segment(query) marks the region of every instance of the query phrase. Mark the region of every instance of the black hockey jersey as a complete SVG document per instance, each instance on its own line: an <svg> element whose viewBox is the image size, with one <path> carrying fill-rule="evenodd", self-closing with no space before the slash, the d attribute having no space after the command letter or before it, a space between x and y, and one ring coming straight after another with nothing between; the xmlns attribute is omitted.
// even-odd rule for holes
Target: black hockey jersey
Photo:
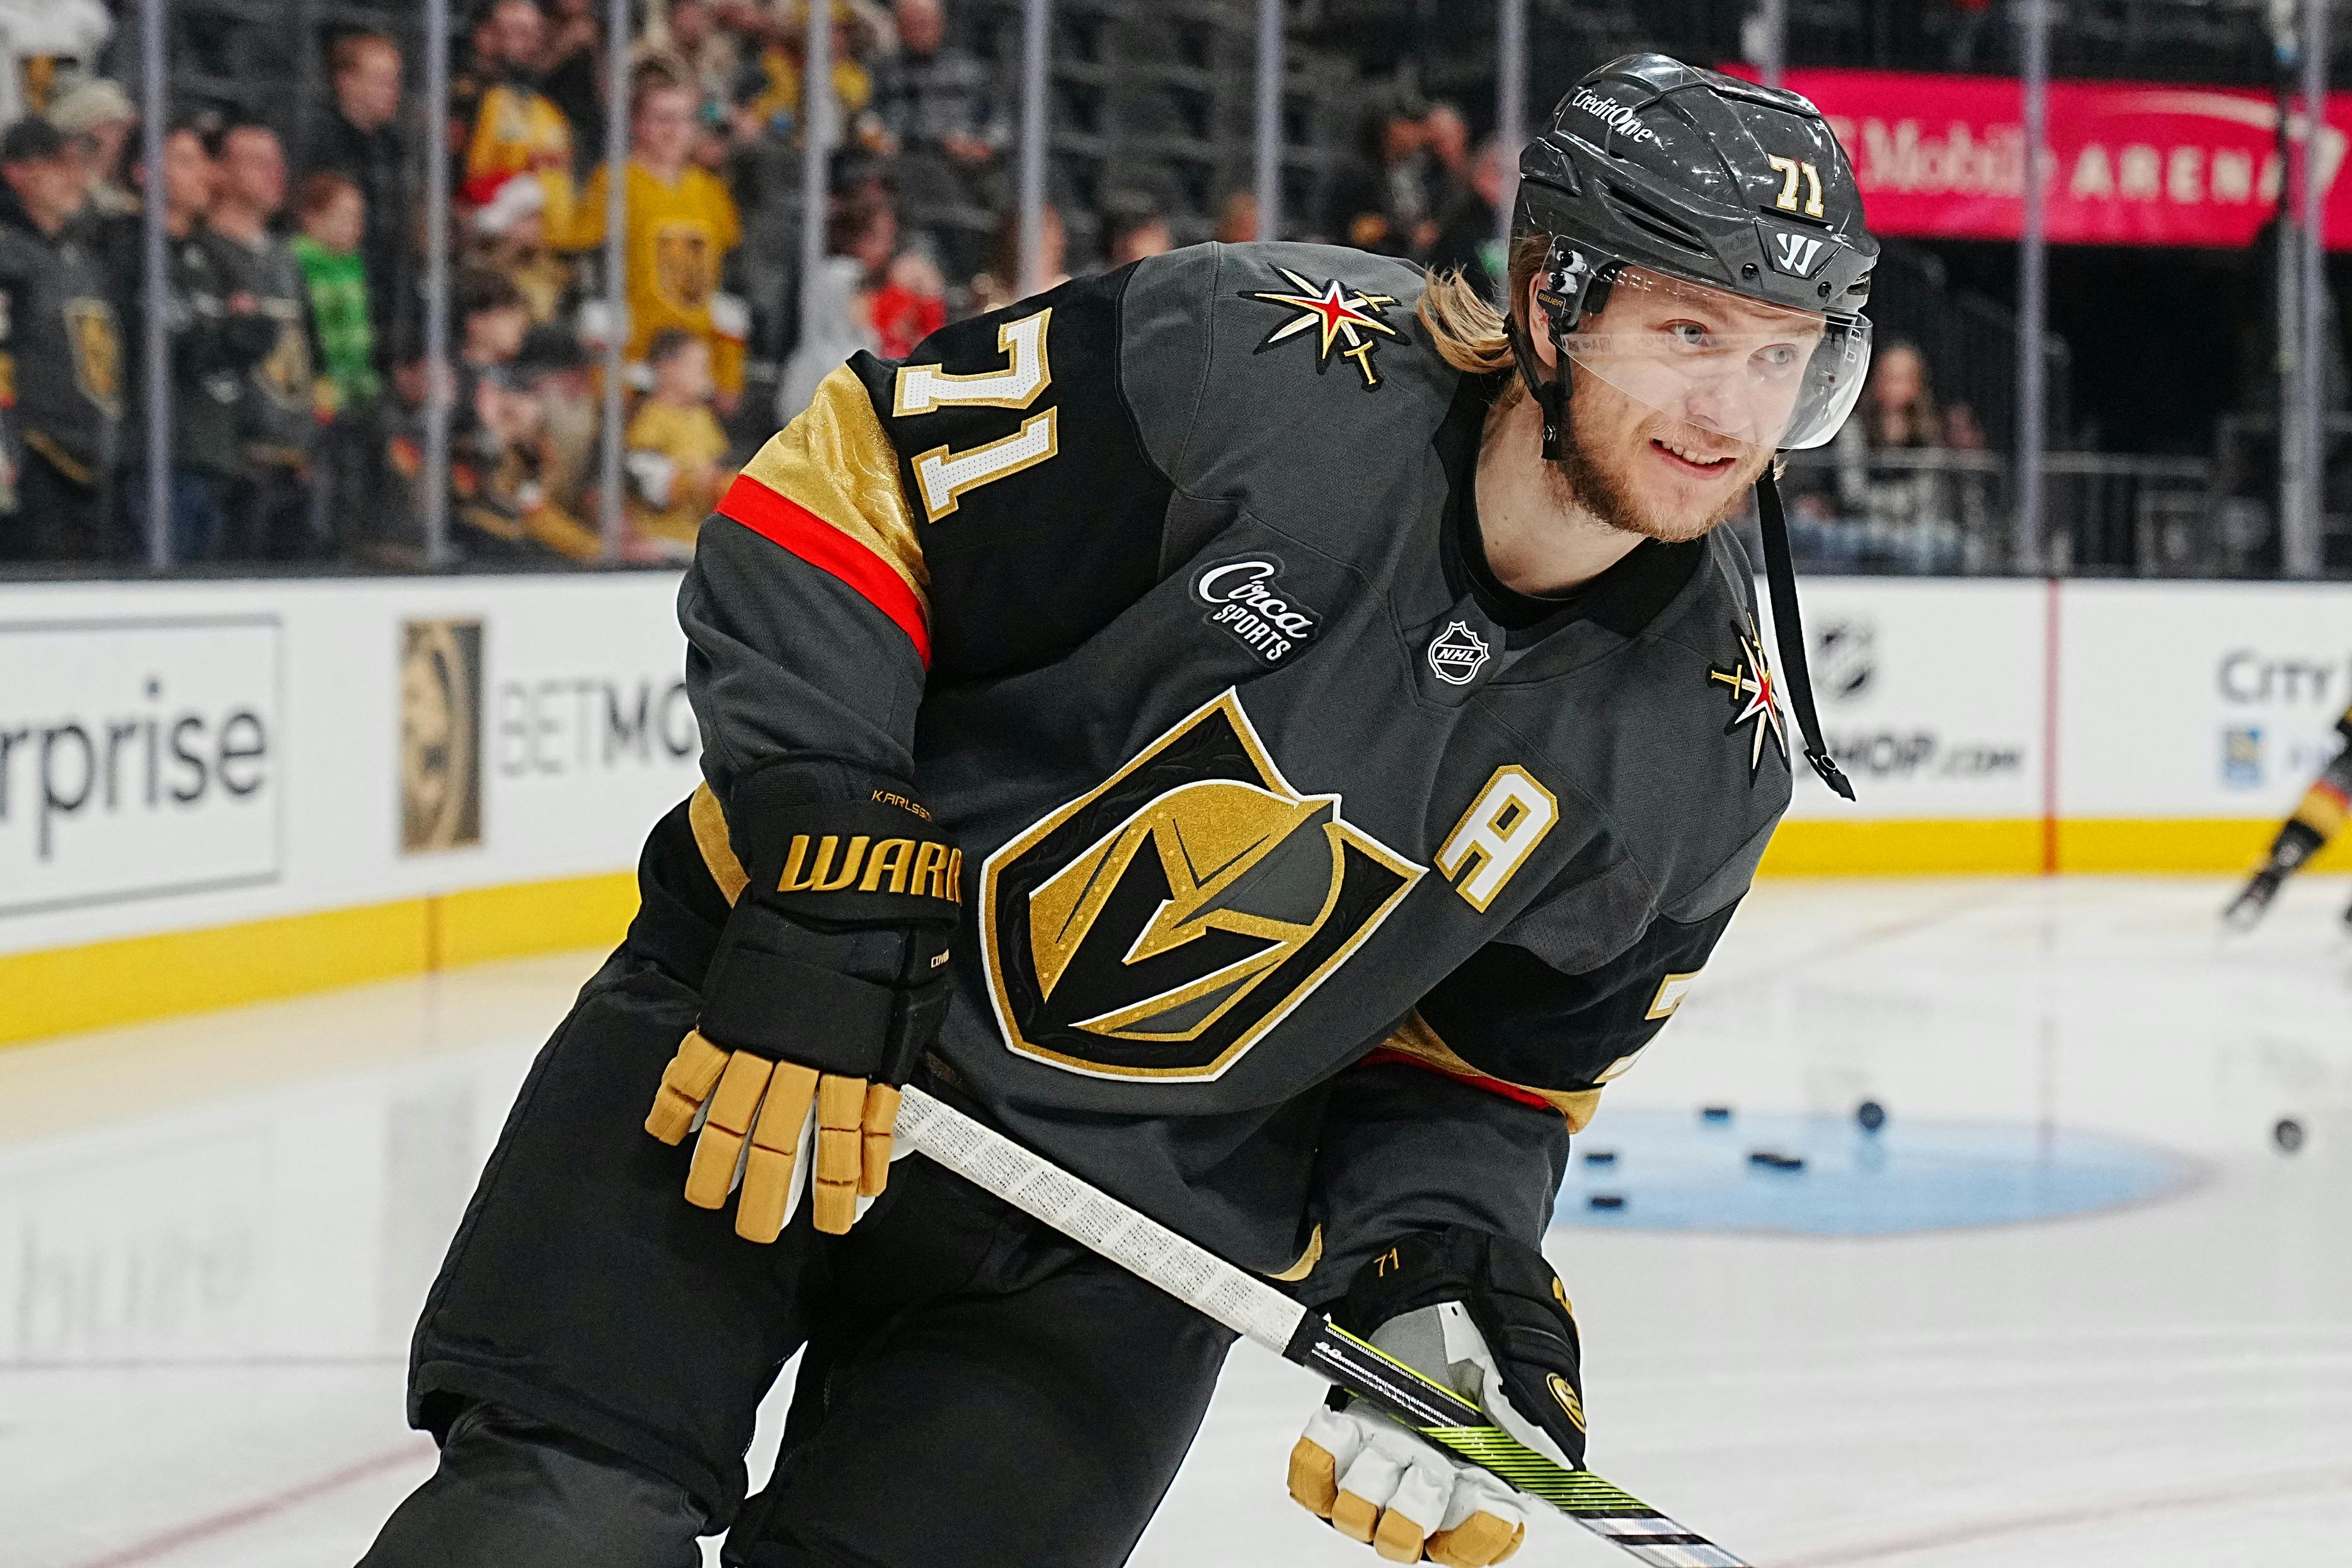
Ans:
<svg viewBox="0 0 2352 1568"><path fill-rule="evenodd" d="M1183 249L944 329L901 364L859 355L758 455L705 527L680 601L709 786L722 810L749 773L793 753L824 752L905 778L963 846L966 921L954 956L960 993L930 1063L934 1079L1013 1134L1213 1249L1269 1273L1302 1274L1323 1237L1338 1266L1406 1226L1459 1220L1533 1238L1547 1221L1571 1132L1675 1009L1727 924L1788 800L1790 777L1744 558L1728 536L1642 547L1563 602L1525 601L1493 582L1478 539L1474 478L1483 420L1504 382L1450 370L1414 316L1419 271L1350 250L1269 244ZM705 859L731 866L719 810L696 812Z"/></svg>

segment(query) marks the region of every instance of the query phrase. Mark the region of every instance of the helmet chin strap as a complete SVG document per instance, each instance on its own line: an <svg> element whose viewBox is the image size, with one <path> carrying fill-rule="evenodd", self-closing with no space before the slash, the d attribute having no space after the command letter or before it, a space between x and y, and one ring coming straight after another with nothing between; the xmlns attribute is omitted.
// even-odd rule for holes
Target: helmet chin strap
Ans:
<svg viewBox="0 0 2352 1568"><path fill-rule="evenodd" d="M1548 463L1564 461L1570 383L1565 340L1585 312L1603 308L1613 277L1613 267L1592 271L1580 253L1556 238L1549 251L1536 303L1545 319L1553 351L1551 372L1546 374L1517 309L1506 311L1510 343L1518 372L1538 407L1542 422L1542 456ZM1756 494L1780 664L1796 717L1807 762L1832 790L1847 800L1854 800L1853 789L1827 749L1821 730L1811 685L1784 508L1777 487L1778 455L1757 480Z"/></svg>
<svg viewBox="0 0 2352 1568"><path fill-rule="evenodd" d="M1847 801L1855 799L1853 787L1828 752L1822 735L1810 681L1798 597L1783 506L1776 485L1777 457L1757 480L1756 492L1768 580L1774 613L1777 650L1803 744L1805 758L1828 787Z"/></svg>

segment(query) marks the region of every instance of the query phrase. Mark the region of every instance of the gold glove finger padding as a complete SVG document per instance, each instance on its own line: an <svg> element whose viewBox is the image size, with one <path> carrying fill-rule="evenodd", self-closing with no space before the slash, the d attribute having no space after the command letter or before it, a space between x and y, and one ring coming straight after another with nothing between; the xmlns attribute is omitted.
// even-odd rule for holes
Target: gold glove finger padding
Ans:
<svg viewBox="0 0 2352 1568"><path fill-rule="evenodd" d="M718 1082L728 1064L730 1053L709 1041L696 1030L687 1033L665 1071L645 1126L648 1133L666 1144L677 1145L691 1128L694 1116Z"/></svg>
<svg viewBox="0 0 2352 1568"><path fill-rule="evenodd" d="M825 1234L845 1234L856 1218L856 1202L863 1166L862 1124L868 1086L864 1079L825 1074L819 1082L817 1092L817 1125L812 1193L814 1227Z"/></svg>
<svg viewBox="0 0 2352 1568"><path fill-rule="evenodd" d="M1333 1455L1309 1437L1302 1436L1294 1446L1289 1460L1287 1483L1290 1495L1301 1505L1325 1520L1330 1519L1338 1494L1337 1462Z"/></svg>
<svg viewBox="0 0 2352 1568"><path fill-rule="evenodd" d="M1333 1527L1350 1539L1370 1544L1376 1532L1381 1511L1378 1506L1356 1493L1341 1490L1336 1498L1328 1518Z"/></svg>
<svg viewBox="0 0 2352 1568"><path fill-rule="evenodd" d="M713 1210L722 1207L732 1187L747 1138L772 1071L773 1062L750 1052L739 1051L731 1054L710 1101L691 1163L686 1188L687 1201L698 1207Z"/></svg>
<svg viewBox="0 0 2352 1568"><path fill-rule="evenodd" d="M1513 1556L1525 1538L1525 1524L1501 1519L1491 1513L1478 1511L1454 1528L1441 1531L1429 1537L1425 1548L1428 1558L1449 1568L1488 1568Z"/></svg>
<svg viewBox="0 0 2352 1568"><path fill-rule="evenodd" d="M886 1189L893 1146L894 1127L902 1099L900 1090L879 1082L868 1085L862 1119L861 1164L857 1191L862 1197L877 1197Z"/></svg>
<svg viewBox="0 0 2352 1568"><path fill-rule="evenodd" d="M795 1168L820 1076L815 1069L790 1063L776 1064L751 1136L737 1209L735 1231L746 1239L767 1244L775 1240L790 1215Z"/></svg>

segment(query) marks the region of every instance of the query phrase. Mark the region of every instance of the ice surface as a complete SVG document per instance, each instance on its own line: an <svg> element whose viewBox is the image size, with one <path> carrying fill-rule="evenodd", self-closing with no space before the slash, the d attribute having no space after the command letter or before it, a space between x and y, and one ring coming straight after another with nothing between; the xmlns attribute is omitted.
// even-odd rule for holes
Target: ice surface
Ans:
<svg viewBox="0 0 2352 1568"><path fill-rule="evenodd" d="M1609 1095L1582 1145L1637 1151L1640 1123L1727 1102L1752 1124L1846 1116L1865 1097L1887 1106L1890 1135L1915 1123L1991 1124L2018 1150L2043 1129L2147 1146L2181 1163L2189 1179L2166 1197L2055 1221L1865 1237L1643 1229L1637 1203L1606 1224L1555 1230L1549 1245L1585 1326L1593 1463L1612 1479L1767 1566L2211 1568L2223 1563L2352 1561L2352 947L2336 934L2341 880L2292 883L2260 932L2226 945L2214 934L2221 881L2123 880L1769 883L1758 889L1673 1027ZM431 1455L402 1422L402 1359L414 1312L529 1058L594 959L573 954L0 1051L0 1563L310 1568L353 1560ZM1199 1444L1134 1559L1150 1566L1374 1564L1286 1500L1283 1460L1317 1393L1307 1374L1237 1348ZM1563 1523L1545 1526L1520 1560L1551 1568L1619 1560ZM2268 1136L2291 1113L2309 1140L2288 1156Z"/></svg>

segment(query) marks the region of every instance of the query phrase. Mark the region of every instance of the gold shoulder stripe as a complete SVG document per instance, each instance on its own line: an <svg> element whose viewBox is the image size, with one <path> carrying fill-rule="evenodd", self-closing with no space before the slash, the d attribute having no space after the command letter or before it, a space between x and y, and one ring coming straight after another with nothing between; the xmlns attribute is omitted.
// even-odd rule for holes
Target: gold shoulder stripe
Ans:
<svg viewBox="0 0 2352 1568"><path fill-rule="evenodd" d="M1582 1132L1596 1112L1601 1091L1598 1088L1576 1091L1546 1090L1511 1082L1476 1068L1454 1052L1415 1010L1381 1044L1380 1050L1466 1081L1499 1086L1518 1097L1538 1101L1560 1113L1572 1134Z"/></svg>
<svg viewBox="0 0 2352 1568"><path fill-rule="evenodd" d="M900 484L898 457L861 382L845 364L824 378L807 407L763 446L743 471L746 476L789 500L865 547L892 570L918 597L928 622L928 570Z"/></svg>
<svg viewBox="0 0 2352 1568"><path fill-rule="evenodd" d="M730 904L736 903L748 883L748 875L733 851L722 810L707 781L698 786L689 800L689 824L705 864Z"/></svg>

